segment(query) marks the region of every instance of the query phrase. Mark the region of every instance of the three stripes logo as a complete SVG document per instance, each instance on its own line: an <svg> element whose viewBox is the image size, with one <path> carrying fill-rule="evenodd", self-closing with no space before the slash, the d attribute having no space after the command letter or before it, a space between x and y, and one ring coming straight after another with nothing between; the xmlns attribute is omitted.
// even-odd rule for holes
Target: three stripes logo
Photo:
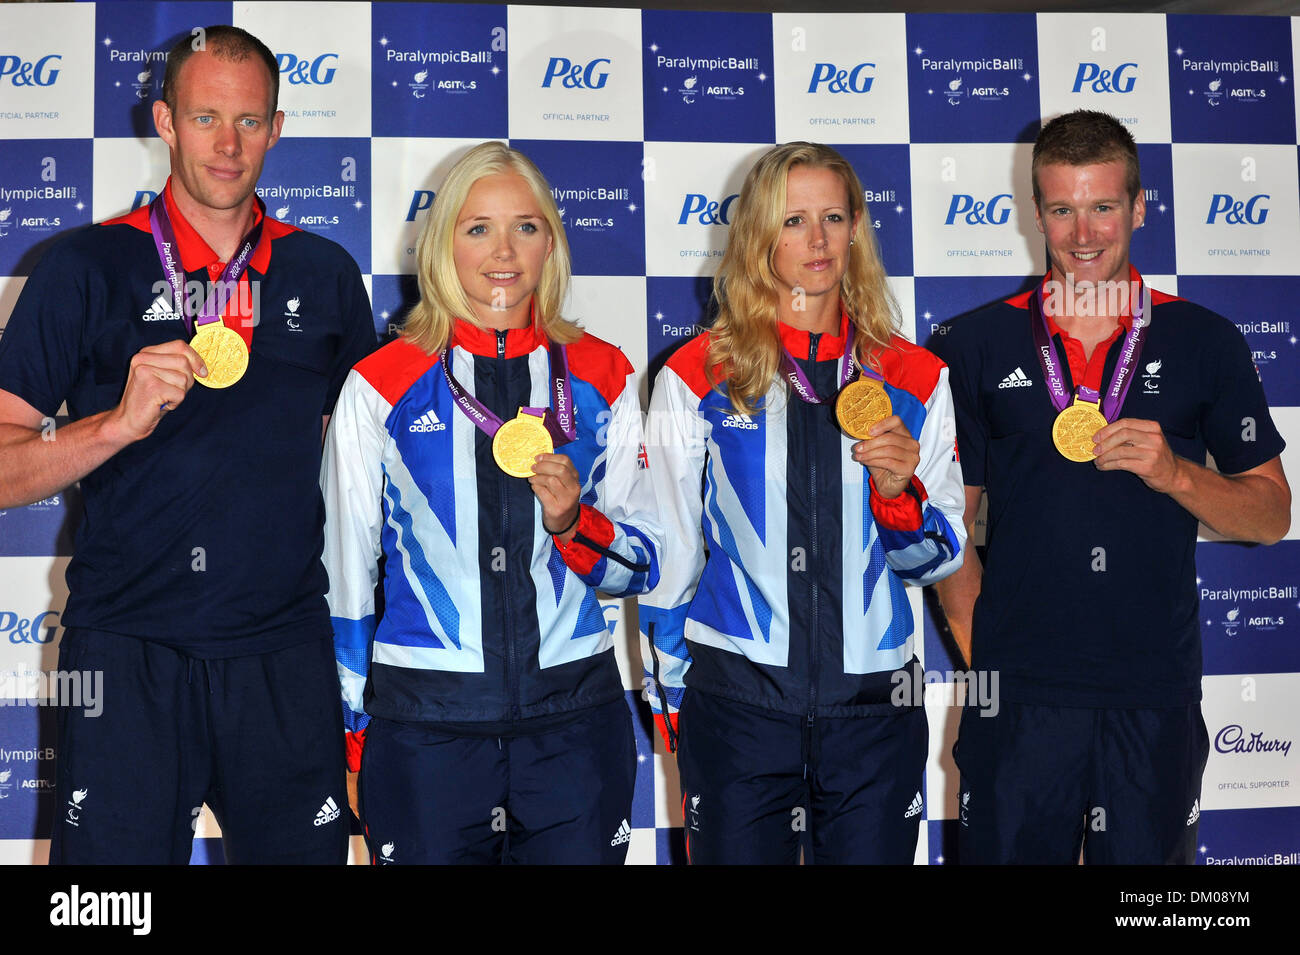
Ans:
<svg viewBox="0 0 1300 955"><path fill-rule="evenodd" d="M911 818L917 815L922 811L923 805L921 794L918 790L905 813L903 818Z"/></svg>
<svg viewBox="0 0 1300 955"><path fill-rule="evenodd" d="M734 413L725 416L721 423L723 427L736 428L747 430L757 430L758 426L749 415Z"/></svg>
<svg viewBox="0 0 1300 955"><path fill-rule="evenodd" d="M141 317L143 321L149 322L174 320L179 317L173 309L171 295L169 291L158 295Z"/></svg>
<svg viewBox="0 0 1300 955"><path fill-rule="evenodd" d="M446 424L439 421L435 413L431 409L422 415L413 423L409 426L409 431L415 433L428 433L446 430Z"/></svg>
<svg viewBox="0 0 1300 955"><path fill-rule="evenodd" d="M1195 825L1199 819L1200 812L1199 805L1199 798L1193 802L1186 825L1188 827Z"/></svg>
<svg viewBox="0 0 1300 955"><path fill-rule="evenodd" d="M610 844L612 846L617 846L630 842L631 830L628 820L625 818L620 825Z"/></svg>
<svg viewBox="0 0 1300 955"><path fill-rule="evenodd" d="M313 824L318 827L330 823L338 818L340 814L340 809L332 797L328 797L317 813Z"/></svg>
<svg viewBox="0 0 1300 955"><path fill-rule="evenodd" d="M1001 381L998 386L999 389L1027 387L1031 386L1032 382L1026 375L1021 367L1017 366L1015 370Z"/></svg>

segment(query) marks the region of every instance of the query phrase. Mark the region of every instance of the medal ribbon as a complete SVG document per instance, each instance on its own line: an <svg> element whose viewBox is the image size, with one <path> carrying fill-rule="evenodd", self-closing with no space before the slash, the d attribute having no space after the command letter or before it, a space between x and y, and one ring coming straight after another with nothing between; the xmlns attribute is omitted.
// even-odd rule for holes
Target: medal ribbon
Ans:
<svg viewBox="0 0 1300 955"><path fill-rule="evenodd" d="M261 243L265 213L263 205L263 215L245 236L235 254L231 257L217 282L210 284L208 295L197 317L192 324L185 308L184 289L184 273L178 263L179 257L174 229L167 211L164 196L161 192L149 206L150 228L163 269L173 293L173 308L183 319L187 332L192 334L198 327L221 320L219 301L218 289L230 289L239 281L252 257Z"/></svg>
<svg viewBox="0 0 1300 955"><path fill-rule="evenodd" d="M1132 372L1140 357L1149 323L1145 300L1149 292L1142 281L1135 301L1131 304L1132 322L1121 348L1120 356L1112 373L1110 384L1104 396L1084 385L1079 385L1075 392L1080 400L1099 405L1099 410L1109 423L1116 420L1128 392L1133 377ZM1053 405L1059 413L1072 403L1073 395L1067 390L1062 372L1062 364L1057 353L1042 303L1043 283L1029 298L1031 328L1038 357Z"/></svg>
<svg viewBox="0 0 1300 955"><path fill-rule="evenodd" d="M543 417L543 423L556 447L576 440L577 434L573 418L572 389L568 374L565 350L563 346L548 339L552 384L552 408L525 407L522 412ZM467 392L451 371L449 348L444 347L440 352L440 360L448 387L458 408L481 430L489 437L494 437L503 424L503 420L472 395Z"/></svg>
<svg viewBox="0 0 1300 955"><path fill-rule="evenodd" d="M824 399L818 395L811 383L788 350L783 347L780 362L780 372L800 399L809 404L826 404L831 399ZM844 362L837 391L858 377L859 367L854 358L853 346L854 340L854 329L850 323L846 336L844 355ZM880 375L868 368L861 368L862 373L877 380L883 380Z"/></svg>

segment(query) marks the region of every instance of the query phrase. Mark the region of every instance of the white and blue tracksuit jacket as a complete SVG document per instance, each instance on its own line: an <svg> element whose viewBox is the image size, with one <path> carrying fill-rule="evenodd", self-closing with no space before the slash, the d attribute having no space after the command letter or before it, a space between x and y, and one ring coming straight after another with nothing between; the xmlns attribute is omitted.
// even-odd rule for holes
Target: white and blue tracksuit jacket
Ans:
<svg viewBox="0 0 1300 955"><path fill-rule="evenodd" d="M665 537L659 585L639 602L647 692L670 747L675 745L675 717L685 686L786 713L843 717L869 714L890 706L891 676L913 660L914 625L904 583L929 584L957 570L962 559L964 491L955 449L953 410L945 365L932 354L897 337L880 355L880 370L895 412L920 443L920 462L910 489L889 501L873 492L867 469L850 458L854 440L839 431L832 405L805 404L779 381L770 388L758 413L736 415L725 394L711 388L705 371L707 332L678 349L656 379L647 434L650 473ZM842 317L840 334L815 335L780 324L781 340L821 395L834 395L843 361L847 319Z"/></svg>
<svg viewBox="0 0 1300 955"><path fill-rule="evenodd" d="M540 506L527 481L502 473L492 457L491 440L456 407L438 358L401 339L360 361L345 382L330 424L321 477L326 509L324 556L347 729L360 732L371 715L400 721L497 723L557 715L611 701L623 691L597 589L612 596L640 593L658 582L658 536L646 474L640 409L631 365L617 348L586 334L566 348L578 438L555 449L571 459L582 481L581 512L576 538L566 546L543 530ZM535 327L496 333L459 321L450 352L453 374L463 387L503 419L513 418L521 406L546 407L551 403L547 341ZM380 608L375 607L381 560L383 568Z"/></svg>

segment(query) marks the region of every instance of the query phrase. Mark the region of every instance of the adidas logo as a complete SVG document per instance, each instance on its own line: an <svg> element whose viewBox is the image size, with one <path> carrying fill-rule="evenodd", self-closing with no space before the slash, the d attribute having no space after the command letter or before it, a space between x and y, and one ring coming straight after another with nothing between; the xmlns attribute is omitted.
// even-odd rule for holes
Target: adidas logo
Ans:
<svg viewBox="0 0 1300 955"><path fill-rule="evenodd" d="M1007 376L999 383L998 388L1000 389L1024 387L1028 387L1032 385L1032 381L1026 376L1021 367L1018 366L1012 373Z"/></svg>
<svg viewBox="0 0 1300 955"><path fill-rule="evenodd" d="M446 424L439 421L435 413L431 410L425 413L413 423L409 426L409 431L415 433L425 433L445 430Z"/></svg>
<svg viewBox="0 0 1300 955"><path fill-rule="evenodd" d="M325 802L317 813L313 824L318 827L329 823L337 819L340 814L340 809L331 796L327 798Z"/></svg>
<svg viewBox="0 0 1300 955"><path fill-rule="evenodd" d="M143 321L169 321L178 318L177 314L172 307L172 299L170 293L163 293L158 296L141 316Z"/></svg>
<svg viewBox="0 0 1300 955"><path fill-rule="evenodd" d="M921 794L918 790L914 797L904 815L905 818L912 818L922 811L923 806Z"/></svg>
<svg viewBox="0 0 1300 955"><path fill-rule="evenodd" d="M610 844L612 846L616 846L630 842L631 832L628 820L625 818L621 823L617 831Z"/></svg>
<svg viewBox="0 0 1300 955"><path fill-rule="evenodd" d="M1200 814L1199 803L1199 799L1194 800L1186 825L1189 827L1197 823Z"/></svg>
<svg viewBox="0 0 1300 955"><path fill-rule="evenodd" d="M723 427L739 428L746 430L757 430L758 426L749 415L739 414L729 414L723 419L721 423Z"/></svg>

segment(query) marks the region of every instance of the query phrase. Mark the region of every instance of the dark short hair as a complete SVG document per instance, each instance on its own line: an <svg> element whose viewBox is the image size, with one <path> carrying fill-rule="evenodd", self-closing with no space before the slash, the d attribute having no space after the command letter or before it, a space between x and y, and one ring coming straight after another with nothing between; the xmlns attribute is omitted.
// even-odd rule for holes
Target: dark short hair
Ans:
<svg viewBox="0 0 1300 955"><path fill-rule="evenodd" d="M229 25L212 25L202 29L203 42L199 49L195 48L197 37L192 33L185 36L174 45L167 55L161 98L172 112L176 110L178 76L185 62L200 49L227 61L240 62L251 56L258 57L267 68L271 83L271 101L270 114L274 114L278 106L279 67L274 55L264 43L243 29Z"/></svg>
<svg viewBox="0 0 1300 955"><path fill-rule="evenodd" d="M1130 202L1135 200L1141 188L1139 164L1136 144L1128 129L1111 115L1099 111L1078 110L1055 118L1046 124L1038 136L1033 149L1032 170L1033 195L1036 205L1041 197L1038 181L1038 171L1041 166L1056 164L1078 166L1115 161L1124 161L1126 171L1125 183Z"/></svg>

